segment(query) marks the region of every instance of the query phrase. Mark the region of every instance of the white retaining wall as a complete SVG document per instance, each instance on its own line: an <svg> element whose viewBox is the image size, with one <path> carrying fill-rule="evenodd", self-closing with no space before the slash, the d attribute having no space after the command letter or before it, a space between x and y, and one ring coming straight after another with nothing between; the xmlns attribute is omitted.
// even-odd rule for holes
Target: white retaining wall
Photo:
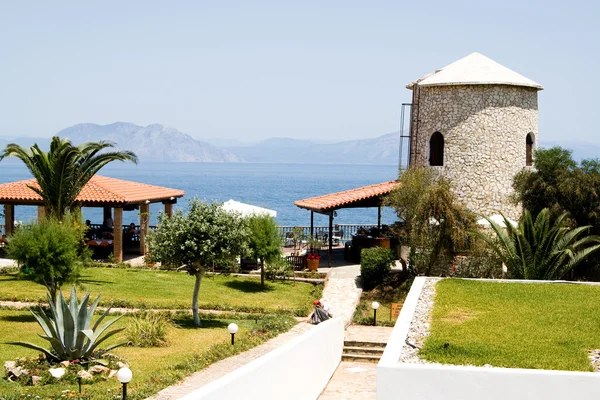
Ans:
<svg viewBox="0 0 600 400"><path fill-rule="evenodd" d="M341 360L344 338L344 325L342 319L334 318L320 324L292 341L209 384L183 397L184 400L201 399L211 400L234 399L254 399L267 400L271 399L302 400L316 399L325 387Z"/></svg>
<svg viewBox="0 0 600 400"><path fill-rule="evenodd" d="M403 399L410 400L481 400L521 400L542 399L547 400L582 399L597 399L600 395L600 373L556 371L524 369L471 367L444 365L412 364L399 362L402 346L406 339L416 306L426 278L418 277L414 282L389 340L385 351L377 367L377 400Z"/></svg>

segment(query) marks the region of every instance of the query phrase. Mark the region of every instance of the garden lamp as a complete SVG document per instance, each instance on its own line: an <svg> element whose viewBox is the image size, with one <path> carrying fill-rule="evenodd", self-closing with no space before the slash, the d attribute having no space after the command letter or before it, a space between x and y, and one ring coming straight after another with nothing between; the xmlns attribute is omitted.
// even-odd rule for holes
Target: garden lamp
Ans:
<svg viewBox="0 0 600 400"><path fill-rule="evenodd" d="M377 310L380 306L381 305L377 302L376 301L372 302L371 306L374 311L374 315L373 320L374 321L373 325L376 325L376 314Z"/></svg>
<svg viewBox="0 0 600 400"><path fill-rule="evenodd" d="M231 344L234 345L234 336L238 331L238 325L234 323L232 323L228 325L228 331L231 335Z"/></svg>
<svg viewBox="0 0 600 400"><path fill-rule="evenodd" d="M131 381L132 377L132 372L128 367L124 367L120 369L119 369L117 373L117 379L121 382L123 386L122 394L122 399L125 400L127 399L127 384Z"/></svg>

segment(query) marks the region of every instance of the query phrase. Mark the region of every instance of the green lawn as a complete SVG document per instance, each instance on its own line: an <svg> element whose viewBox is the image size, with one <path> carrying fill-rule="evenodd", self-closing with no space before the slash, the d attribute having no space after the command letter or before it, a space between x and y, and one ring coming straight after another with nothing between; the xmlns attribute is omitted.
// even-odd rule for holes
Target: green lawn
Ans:
<svg viewBox="0 0 600 400"><path fill-rule="evenodd" d="M87 268L83 273L80 283L81 289L89 289L93 298L101 293L101 305L107 305L142 308L190 309L195 278L185 273L135 269L99 268ZM320 297L320 288L308 283L278 282L266 282L266 290L260 290L260 279L218 275L204 276L199 297L199 308L204 309L215 309L241 311L272 311L280 309L296 312L301 315L308 315L314 299ZM43 286L27 280L19 280L16 274L0 275L0 300L9 300L32 301L45 300L45 290Z"/></svg>
<svg viewBox="0 0 600 400"><path fill-rule="evenodd" d="M151 348L121 347L111 351L127 360L134 374L128 391L130 400L142 399L176 382L195 371L203 368L213 362L254 346L267 340L276 333L256 334L257 324L254 316L249 314L241 315L230 314L229 316L203 320L203 328L193 328L191 318L178 316L173 327L169 328L167 347ZM0 366L7 360L13 360L20 356L31 357L38 355L36 351L3 343L12 340L28 341L47 346L47 343L36 335L43 333L28 311L8 310L0 310ZM0 378L0 399L35 398L62 398L65 390L77 391L77 386L61 383L33 387L20 385ZM84 386L85 399L110 399L119 394L119 383L115 378L106 381ZM240 329L236 336L236 346L230 346L230 336L226 328L233 320L239 325ZM295 324L293 317L281 317L288 322L288 328ZM109 343L123 341L123 331L117 338L109 339ZM115 326L126 326L128 317L123 317ZM0 377L4 377L3 370Z"/></svg>
<svg viewBox="0 0 600 400"><path fill-rule="evenodd" d="M532 284L487 282L452 279L444 279L437 284L437 291L432 317L431 334L426 340L420 354L425 359L436 362L461 365L468 364L480 366L486 364L501 367L582 371L592 371L586 350L600 349L600 287L568 284Z"/></svg>

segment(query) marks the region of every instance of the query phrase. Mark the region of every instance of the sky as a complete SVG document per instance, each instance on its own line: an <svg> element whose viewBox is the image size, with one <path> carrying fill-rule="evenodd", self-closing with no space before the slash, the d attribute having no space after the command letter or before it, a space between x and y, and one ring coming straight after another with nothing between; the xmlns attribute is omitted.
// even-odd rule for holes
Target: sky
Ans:
<svg viewBox="0 0 600 400"><path fill-rule="evenodd" d="M599 26L600 2L511 0L495 1L463 1L429 0L425 2L375 1L181 1L24 2L0 0L0 136L15 137L26 136L47 137L71 125L84 122L104 124L122 120L144 126L153 123L165 124L200 139L216 138L249 141L273 137L336 140L376 137L399 129L401 104L411 101L411 92L405 87L410 81L477 51L544 86L539 95L539 129L541 141L600 143L600 138L595 134L600 84L597 72L600 61Z"/></svg>

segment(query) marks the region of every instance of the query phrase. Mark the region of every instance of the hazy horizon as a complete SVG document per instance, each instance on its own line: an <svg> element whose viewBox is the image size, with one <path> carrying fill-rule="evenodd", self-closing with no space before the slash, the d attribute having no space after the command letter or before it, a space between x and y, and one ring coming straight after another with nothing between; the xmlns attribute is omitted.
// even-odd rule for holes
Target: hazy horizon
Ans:
<svg viewBox="0 0 600 400"><path fill-rule="evenodd" d="M155 123L171 126L199 140L215 139L253 142L272 137L333 141L371 138L399 130L401 103L410 102L411 92L404 85L473 52L479 52L544 86L539 95L539 129L541 141L569 140L594 143L596 93L600 90L600 81L592 79L600 60L596 38L600 35L595 19L600 6L590 1L507 1L500 3L431 0L426 7L416 3L347 1L287 3L268 1L258 4L236 1L210 4L186 1L169 4L153 1L116 2L112 0L100 3L37 3L5 2L0 5L0 45L3 50L0 104L0 135L14 137L47 137L83 121L103 125L122 120L144 126Z"/></svg>

